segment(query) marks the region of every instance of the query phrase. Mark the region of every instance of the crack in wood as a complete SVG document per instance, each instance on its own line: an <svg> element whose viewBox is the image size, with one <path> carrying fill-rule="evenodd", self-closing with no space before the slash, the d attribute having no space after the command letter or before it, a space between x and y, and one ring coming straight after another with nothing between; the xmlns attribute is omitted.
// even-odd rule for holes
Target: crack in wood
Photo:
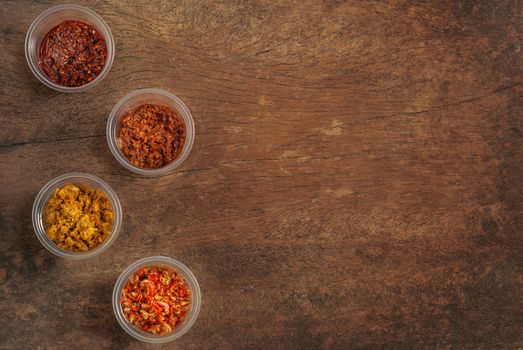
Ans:
<svg viewBox="0 0 523 350"><path fill-rule="evenodd" d="M81 140L85 139L96 138L104 137L107 135L103 134L101 135L92 135L77 137L59 139L49 140L32 140L15 143L7 144L0 144L0 148L18 147L21 146L33 144L41 144L54 143L68 141Z"/></svg>

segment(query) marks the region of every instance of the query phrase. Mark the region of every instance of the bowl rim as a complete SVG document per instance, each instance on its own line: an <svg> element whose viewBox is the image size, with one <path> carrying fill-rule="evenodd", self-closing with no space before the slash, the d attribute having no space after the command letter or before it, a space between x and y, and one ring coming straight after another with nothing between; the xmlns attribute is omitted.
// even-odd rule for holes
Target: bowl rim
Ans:
<svg viewBox="0 0 523 350"><path fill-rule="evenodd" d="M31 24L27 32L24 45L25 57L31 71L39 81L48 87L54 90L66 93L76 93L85 91L98 85L106 76L110 70L114 61L115 53L115 41L109 26L102 17L90 9L86 7L74 4L61 4L49 8L40 13ZM93 18L98 24L94 25L103 37L106 43L108 55L104 67L99 75L92 81L86 84L76 87L69 87L57 84L50 80L45 73L43 73L39 67L38 62L33 59L32 51L30 47L30 41L35 34L38 26L43 21L54 14L66 10L71 10L81 12ZM39 48L34 49L39 50Z"/></svg>
<svg viewBox="0 0 523 350"><path fill-rule="evenodd" d="M142 258L134 262L124 269L117 279L113 289L112 300L113 310L116 318L119 324L124 330L127 333L136 339L148 343L164 343L172 341L180 337L190 330L196 321L200 312L201 302L201 291L195 276L188 267L176 259L170 257L159 255ZM176 272L182 276L191 289L191 310L186 318L181 324L176 326L171 334L164 336L160 336L140 330L128 322L120 305L122 290L125 284L133 273L144 266L155 266L162 265L173 268Z"/></svg>
<svg viewBox="0 0 523 350"><path fill-rule="evenodd" d="M195 135L195 127L192 115L185 103L176 95L168 91L156 88L146 88L133 91L123 97L115 104L110 113L107 121L106 130L106 137L111 152L118 162L126 169L141 175L151 177L159 176L171 173L183 163L190 153L194 143ZM179 112L184 120L186 128L186 141L179 157L169 164L163 167L154 169L147 169L138 167L132 164L123 154L118 147L116 134L119 122L124 113L119 113L122 107L128 102L141 96L142 95L158 95L172 101L171 107Z"/></svg>
<svg viewBox="0 0 523 350"><path fill-rule="evenodd" d="M85 173L74 172L57 176L44 185L37 195L33 204L32 213L32 222L33 228L38 239L44 247L52 253L60 257L72 260L81 260L91 258L96 256L108 249L111 244L115 241L121 229L122 219L122 208L119 200L113 189L105 182L99 178L93 175ZM108 197L113 208L114 218L113 225L109 237L97 247L86 252L75 252L59 248L47 235L43 222L43 213L45 206L53 192L57 187L69 183L82 183L79 179L88 179L87 183L91 182L96 184Z"/></svg>

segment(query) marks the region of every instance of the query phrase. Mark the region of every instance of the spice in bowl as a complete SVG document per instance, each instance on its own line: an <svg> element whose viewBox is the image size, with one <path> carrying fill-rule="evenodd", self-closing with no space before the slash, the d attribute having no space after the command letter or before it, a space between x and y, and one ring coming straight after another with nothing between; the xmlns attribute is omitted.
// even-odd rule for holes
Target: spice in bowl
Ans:
<svg viewBox="0 0 523 350"><path fill-rule="evenodd" d="M103 37L96 28L86 23L78 21L69 20L61 23L48 32L45 36L41 44L40 49L39 65L50 80L56 84L69 87L78 87L89 83L99 76L105 66L107 59L107 45Z"/></svg>
<svg viewBox="0 0 523 350"><path fill-rule="evenodd" d="M61 249L78 252L83 252L94 249L106 240L110 235L114 219L114 212L109 198L104 192L99 190L90 188L82 184L66 184L65 186L56 189L52 197L50 198L44 211L44 217L47 236Z"/></svg>
<svg viewBox="0 0 523 350"><path fill-rule="evenodd" d="M183 278L173 269L169 267L157 266L142 267L131 276L122 289L121 303L125 317L129 323L143 331L157 335L165 336L172 333L173 329L185 319L189 311L191 300L191 292Z"/></svg>
<svg viewBox="0 0 523 350"><path fill-rule="evenodd" d="M140 168L151 169L161 168L171 163L177 159L182 151L186 140L186 126L183 117L174 109L163 105L151 104L143 104L126 113L122 116L118 132L119 146L121 151L129 161L133 165Z"/></svg>

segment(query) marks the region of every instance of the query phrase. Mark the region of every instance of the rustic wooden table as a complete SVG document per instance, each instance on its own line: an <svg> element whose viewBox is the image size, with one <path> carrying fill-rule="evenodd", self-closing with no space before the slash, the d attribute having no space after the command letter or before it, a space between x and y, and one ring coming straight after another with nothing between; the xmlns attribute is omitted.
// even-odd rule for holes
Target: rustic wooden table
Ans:
<svg viewBox="0 0 523 350"><path fill-rule="evenodd" d="M46 88L31 74L24 57L24 37L33 18L56 2L2 1L1 30L0 228L2 240L0 247L0 349L67 349L168 348L179 349L367 349L517 349L523 347L523 55L523 3L519 1L225 1L80 2L100 14L110 25L116 42L116 60L110 73L99 86L83 94L62 94ZM124 210L123 230L110 251L91 261L71 262L53 256L36 240L31 223L31 208L37 193L50 178L72 171L90 172L107 181L117 191ZM158 254L175 257L188 265L199 280L204 301L198 321L190 332L170 345L146 347L126 334L117 324L111 308L111 291L120 272L136 259ZM144 87L162 87L180 96L192 111L196 124L196 143L187 161L172 175L151 179L134 175L117 164L106 145L105 126L110 109L126 93Z"/></svg>

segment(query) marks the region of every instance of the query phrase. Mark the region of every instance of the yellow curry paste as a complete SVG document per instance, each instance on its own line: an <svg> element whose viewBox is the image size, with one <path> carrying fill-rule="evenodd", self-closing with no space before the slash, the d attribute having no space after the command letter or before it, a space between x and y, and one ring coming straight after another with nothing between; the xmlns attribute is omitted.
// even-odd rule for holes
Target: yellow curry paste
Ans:
<svg viewBox="0 0 523 350"><path fill-rule="evenodd" d="M61 188L57 188L48 203L44 213L47 236L60 248L71 251L87 251L95 248L107 239L111 231L114 218L113 208L109 199L105 193L82 184L77 185L73 184L67 184Z"/></svg>

